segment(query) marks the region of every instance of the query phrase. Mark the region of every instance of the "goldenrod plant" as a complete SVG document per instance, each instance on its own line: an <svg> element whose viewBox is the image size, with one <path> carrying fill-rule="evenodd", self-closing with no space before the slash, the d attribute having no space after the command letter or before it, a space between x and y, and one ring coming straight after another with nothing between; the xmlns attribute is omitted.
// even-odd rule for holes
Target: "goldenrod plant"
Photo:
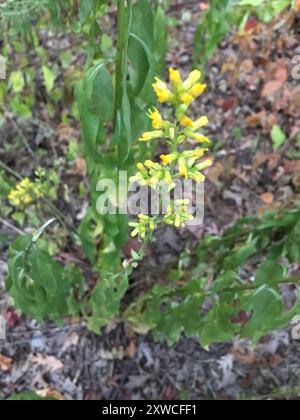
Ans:
<svg viewBox="0 0 300 420"><path fill-rule="evenodd" d="M139 137L140 142L151 142L159 139L165 142L169 149L169 154L161 154L159 163L149 160L137 164L138 172L129 180L133 183L137 182L141 187L148 186L154 189L161 189L162 183L167 184L169 192L174 189L177 181L189 179L199 183L204 182L205 178L203 171L213 164L212 158L204 158L211 142L208 137L198 131L208 124L208 118L204 114L194 121L188 116L189 106L206 90L206 84L201 83L201 72L197 70L192 71L187 79L183 80L179 70L169 68L170 87L162 79L156 78L153 88L159 102L172 108L173 120L165 119L160 111L155 107L148 112L148 116L152 122L152 131L145 132ZM173 225L177 228L185 227L187 221L192 220L193 216L189 211L188 205L190 204L188 199L174 200L168 205L167 211L164 217L140 214L137 222L132 222L128 225L133 228L132 236L138 236L142 241L148 236L162 223ZM191 150L185 150L187 142L193 141L196 147Z"/></svg>
<svg viewBox="0 0 300 420"><path fill-rule="evenodd" d="M60 322L66 313L79 313L86 318L90 329L97 333L112 318L118 314L121 301L128 287L130 273L141 257L136 255L122 265L122 248L128 239L128 219L127 215L111 214L104 215L97 213L96 202L100 195L97 190L97 184L102 178L114 180L119 170L126 170L131 176L134 172L134 164L145 153L137 145L141 134L148 126L148 119L144 113L144 109L155 105L155 97L151 89L151 81L164 67L166 44L166 23L163 10L160 5L154 5L147 0L132 1L120 0L115 1L117 12L117 25L116 38L112 37L113 50L108 54L98 45L98 39L102 32L99 26L99 21L112 6L105 0L83 0L78 3L76 8L68 7L70 2L63 2L63 9L68 19L64 19L64 23L68 22L76 33L81 32L87 42L80 45L87 53L86 68L80 72L81 80L75 89L82 133L82 142L90 183L90 207L80 225L76 242L81 241L85 253L93 268L99 275L99 280L94 288L86 293L84 311L80 299L81 293L76 292L77 300L65 296L74 296L67 287L75 288L82 282L78 273L74 277L74 282L68 286L68 282L61 279L62 267L48 254L41 253L37 244L31 245L30 236L18 240L11 248L9 267L10 271L7 287L17 306L25 313L41 321L48 317L58 319L58 310L54 314L48 311L50 306L55 307L52 303L53 298L62 298L65 303L62 307ZM55 75L44 69L45 88L49 90L54 88ZM17 76L17 91L24 87L24 78L21 71ZM33 267L30 260L35 256L46 261L40 265ZM20 198L14 193L10 197L20 199L15 204L21 204ZM25 116L31 116L29 103ZM51 271L49 280L46 285L47 271ZM40 280L36 269L42 269ZM29 204L29 194L25 200ZM17 287L22 280L22 288ZM56 6L58 2L49 2ZM20 15L11 18L16 20Z"/></svg>
<svg viewBox="0 0 300 420"><path fill-rule="evenodd" d="M8 198L12 205L18 207L27 205L33 203L37 199L43 196L42 186L38 183L32 182L29 178L25 178L19 183L18 183L14 189L9 192Z"/></svg>
<svg viewBox="0 0 300 420"><path fill-rule="evenodd" d="M29 316L41 322L50 319L61 325L66 317L83 320L96 335L113 318L119 316L121 304L130 284L132 272L144 258L147 244L154 239L154 231L163 223L180 229L192 221L191 202L188 198L176 199L175 194L176 184L188 181L202 185L205 179L205 171L214 161L209 156L210 141L204 131L209 119L204 114L192 119L191 104L203 94L206 88L199 70L193 70L185 81L177 68L169 70L169 82L163 81L166 45L165 38L166 19L162 7L148 0L116 0L117 22L116 39L112 38L109 54L104 54L98 41L103 33L98 22L112 4L104 0L81 0L76 8L69 8L73 1L46 1L54 12L60 4L64 22L69 22L75 32L81 32L87 39L87 59L76 94L82 132L82 142L90 184L90 206L75 236L76 245L81 244L94 273L85 279L79 269L71 265L64 266L56 261L39 238L54 220L50 219L36 234L20 236L11 246L8 259L9 272L6 287L16 307ZM297 284L300 276L291 274L290 264L299 262L300 212L298 207L284 212L270 212L262 218L247 218L238 222L221 237L206 235L194 253L194 259L199 262L194 270L185 271L178 282L167 273L159 285L153 275L152 285L142 283L142 293L129 303L122 316L139 333L152 331L156 339L173 344L184 334L198 338L203 346L232 339L236 336L256 341L269 332L286 326L300 310L300 294L289 310L285 310L281 292L282 284ZM170 196L170 200L164 213L159 209L157 215L141 211L136 220L130 222L131 234L143 242L139 252L131 250L131 258L124 260L122 250L129 237L129 217L121 214L98 214L96 204L99 194L97 190L97 181L108 178L115 181L119 171L128 171L132 181L157 192L163 184ZM204 23L196 34L196 39L205 39L197 45L206 50L201 56L207 58L230 26L223 17L237 9L228 7L235 2L211 1ZM28 62L24 61L24 68L12 73L7 86L2 84L0 99L2 107L10 106L13 113L23 118L30 118L33 97L25 87L28 82L24 77ZM6 197L13 206L29 206L38 200L45 201L37 180L23 179L16 173L19 184L12 189L12 182L5 187ZM7 35L7 28L11 28L11 21L25 23L16 27L23 34L30 25L30 16L18 16L6 16L2 30ZM42 61L45 89L54 94L55 73L46 69L47 57L43 57ZM252 278L245 275L251 258L259 262ZM158 142L168 149L156 159L152 158ZM10 88L15 96L11 102L5 100ZM10 174L12 170L0 162L0 167ZM49 13L42 24L48 27ZM32 45L38 39L32 34ZM239 0L240 4L256 3ZM200 59L196 48L195 61ZM30 72L30 79L34 80L34 72ZM41 172L36 179L44 178Z"/></svg>

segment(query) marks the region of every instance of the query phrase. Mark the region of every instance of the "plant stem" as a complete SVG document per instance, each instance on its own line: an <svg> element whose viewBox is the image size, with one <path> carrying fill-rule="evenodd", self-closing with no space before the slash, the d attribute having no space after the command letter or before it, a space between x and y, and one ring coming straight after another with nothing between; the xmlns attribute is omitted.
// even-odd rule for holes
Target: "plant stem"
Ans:
<svg viewBox="0 0 300 420"><path fill-rule="evenodd" d="M255 284L249 284L251 285L240 286L242 287L231 288L227 288L223 289L217 293L241 292L255 290L264 285L259 286ZM291 276L286 278L279 282L272 284L271 282L270 286L277 286L285 284L291 284L300 282L300 275L296 276Z"/></svg>
<svg viewBox="0 0 300 420"><path fill-rule="evenodd" d="M0 167L10 174L11 175L20 181L22 180L22 177L16 172L10 168L3 162L0 159Z"/></svg>
<svg viewBox="0 0 300 420"><path fill-rule="evenodd" d="M217 292L213 292L208 290L203 289L199 289L198 293L204 296L209 297L210 297L215 294L220 295L224 293L235 293L251 291L256 290L263 286L278 286L286 284L295 284L300 282L300 275L294 275L296 276L291 276L286 278L281 281L274 283L270 283L269 285L265 284L259 285L255 284L251 284L239 287L225 288ZM171 293L179 293L177 292L179 291L175 290Z"/></svg>
<svg viewBox="0 0 300 420"><path fill-rule="evenodd" d="M124 71L124 65L126 57L124 57L125 50L126 44L126 38L125 33L126 27L125 4L125 0L118 0L117 5L117 43L116 60L115 83L115 93L114 116L114 128L116 128L117 116L119 110L121 109L123 93Z"/></svg>

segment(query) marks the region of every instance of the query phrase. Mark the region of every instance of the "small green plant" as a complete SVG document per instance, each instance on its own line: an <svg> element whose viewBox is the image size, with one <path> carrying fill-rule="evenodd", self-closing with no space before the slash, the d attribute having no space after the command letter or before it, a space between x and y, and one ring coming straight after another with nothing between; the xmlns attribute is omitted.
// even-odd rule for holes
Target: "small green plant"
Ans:
<svg viewBox="0 0 300 420"><path fill-rule="evenodd" d="M128 287L130 274L141 255L133 255L132 259L126 262L123 270L121 257L122 249L128 238L128 220L127 216L117 214L101 215L97 213L96 202L99 196L96 185L103 178L115 179L118 170L127 170L131 175L134 171L134 162L143 158L148 152L146 147L138 147L134 144L149 125L144 109L153 106L155 98L151 88L151 82L163 67L165 51L165 23L163 11L159 6L151 7L150 2L143 0L136 2L121 0L116 1L118 22L115 53L108 56L100 50L102 34L98 21L107 12L107 1L83 0L79 3L78 15L69 13L69 20L74 31L81 32L88 38L87 61L84 74L76 90L77 104L80 115L84 150L90 181L91 205L79 228L79 235L83 248L95 271L99 272L99 281L85 297L83 309L80 304L77 309L87 320L90 328L97 333L113 317L118 314L120 302ZM9 259L10 272L7 283L9 292L23 312L41 321L50 318L58 322L62 321L65 315L70 314L69 302L75 304L69 282L72 276L68 268L64 268L53 259L45 250L40 249L42 241L32 244L31 237L21 237L11 248ZM33 191L33 184L25 178L25 194L23 184L10 193L10 199L14 199L14 204L27 204L35 198L28 190ZM45 54L40 51L42 59L42 74L48 95L54 93L54 73L47 67ZM26 80L21 70L11 78L11 87L17 95L25 95ZM18 101L17 108L12 112L24 111L23 117L30 116L32 103L24 104L23 99L16 96ZM47 286L45 278L47 270L51 273L51 280ZM39 273L41 261L46 270ZM18 287L21 278L23 287ZM39 274L43 277L39 284ZM80 277L73 273L74 279Z"/></svg>
<svg viewBox="0 0 300 420"><path fill-rule="evenodd" d="M51 219L33 236L25 235L18 238L10 248L9 259L9 274L6 281L6 287L9 293L14 300L16 306L23 312L27 314L31 317L41 322L48 318L60 324L67 315L71 315L75 317L80 313L79 310L81 304L80 300L83 295L83 279L79 271L73 266L63 267L53 259L42 245L39 239L42 234L45 230L55 219Z"/></svg>
<svg viewBox="0 0 300 420"><path fill-rule="evenodd" d="M278 150L281 146L283 146L287 139L286 135L282 129L279 125L274 125L271 132L271 136L274 150Z"/></svg>

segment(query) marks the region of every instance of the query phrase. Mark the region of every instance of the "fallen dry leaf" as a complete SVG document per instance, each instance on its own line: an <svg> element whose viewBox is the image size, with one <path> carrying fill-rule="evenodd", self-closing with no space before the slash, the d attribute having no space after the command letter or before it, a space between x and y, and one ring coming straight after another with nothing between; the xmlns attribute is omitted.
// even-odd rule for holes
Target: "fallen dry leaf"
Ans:
<svg viewBox="0 0 300 420"><path fill-rule="evenodd" d="M274 201L274 197L272 193L267 193L269 192L262 194L260 197L265 204L272 204Z"/></svg>
<svg viewBox="0 0 300 420"><path fill-rule="evenodd" d="M293 177L293 183L297 190L299 190L300 188L300 173L298 172L299 173L295 173Z"/></svg>
<svg viewBox="0 0 300 420"><path fill-rule="evenodd" d="M282 156L278 153L269 153L257 152L253 158L253 169L256 170L263 164L267 163L268 165L268 169L271 171L277 168L280 160Z"/></svg>
<svg viewBox="0 0 300 420"><path fill-rule="evenodd" d="M282 357L276 354L273 355L272 354L269 360L269 365L273 368L275 368L279 366L284 360Z"/></svg>
<svg viewBox="0 0 300 420"><path fill-rule="evenodd" d="M275 94L280 90L282 86L282 82L279 80L274 80L267 82L264 86L264 87L262 91L262 97L266 97L271 96Z"/></svg>
<svg viewBox="0 0 300 420"><path fill-rule="evenodd" d="M294 9L297 13L298 12L300 11L300 0L296 0L295 2Z"/></svg>
<svg viewBox="0 0 300 420"><path fill-rule="evenodd" d="M266 114L267 115L265 110L263 110L255 114L253 114L247 117L246 120L247 125L252 126L260 126L258 125L264 126L264 122L266 118Z"/></svg>
<svg viewBox="0 0 300 420"><path fill-rule="evenodd" d="M300 125L299 123L297 124L291 128L290 134L290 138L293 139L299 134L300 134Z"/></svg>
<svg viewBox="0 0 300 420"><path fill-rule="evenodd" d="M31 359L32 363L42 367L46 367L47 372L53 372L57 370L62 369L64 366L62 362L58 359L53 356L45 355L41 354L37 354L32 356Z"/></svg>
<svg viewBox="0 0 300 420"><path fill-rule="evenodd" d="M244 30L246 32L251 32L255 29L256 29L258 24L257 20L253 17L249 17L245 25Z"/></svg>
<svg viewBox="0 0 300 420"><path fill-rule="evenodd" d="M244 348L241 352L241 350L235 350L234 353L234 359L239 362L243 364L249 365L258 364L262 361L262 357L257 353L250 350L246 350Z"/></svg>
<svg viewBox="0 0 300 420"><path fill-rule="evenodd" d="M70 140L70 139L75 137L76 139L77 133L75 129L66 124L62 123L58 125L57 131L58 135L58 139L61 143L61 141Z"/></svg>
<svg viewBox="0 0 300 420"><path fill-rule="evenodd" d="M136 352L137 348L136 349L136 344L134 340L131 340L129 345L126 350L126 354L128 358L132 359L134 356Z"/></svg>
<svg viewBox="0 0 300 420"><path fill-rule="evenodd" d="M218 162L212 166L208 171L207 173L207 177L211 182L216 183L218 182L221 176L224 172L224 167L221 162Z"/></svg>
<svg viewBox="0 0 300 420"><path fill-rule="evenodd" d="M275 76L278 81L280 81L283 85L288 79L288 73L285 67L281 67L276 71Z"/></svg>
<svg viewBox="0 0 300 420"><path fill-rule="evenodd" d="M67 337L60 351L60 354L64 353L69 347L74 346L76 347L78 345L79 339L79 335L75 332L71 332Z"/></svg>
<svg viewBox="0 0 300 420"><path fill-rule="evenodd" d="M5 356L1 354L0 355L0 370L5 371L5 372L11 370L13 361L12 359Z"/></svg>
<svg viewBox="0 0 300 420"><path fill-rule="evenodd" d="M87 167L86 160L82 158L77 158L75 162L75 169L78 174L85 176L87 172Z"/></svg>
<svg viewBox="0 0 300 420"><path fill-rule="evenodd" d="M199 7L201 11L204 11L209 10L209 6L210 7L208 3L200 2Z"/></svg>
<svg viewBox="0 0 300 420"><path fill-rule="evenodd" d="M246 59L241 63L240 67L239 71L240 71L246 74L251 73L254 68L254 64L252 60L248 59Z"/></svg>
<svg viewBox="0 0 300 420"><path fill-rule="evenodd" d="M284 165L284 171L287 173L291 173L300 172L300 160L284 160L283 167Z"/></svg>
<svg viewBox="0 0 300 420"><path fill-rule="evenodd" d="M223 108L224 111L228 111L236 108L238 104L238 100L237 97L233 96L232 97L224 98L220 98L215 101L215 104L219 107Z"/></svg>
<svg viewBox="0 0 300 420"><path fill-rule="evenodd" d="M36 391L36 394L43 398L51 398L56 400L63 401L65 400L64 396L59 392L56 390L48 388L45 389Z"/></svg>

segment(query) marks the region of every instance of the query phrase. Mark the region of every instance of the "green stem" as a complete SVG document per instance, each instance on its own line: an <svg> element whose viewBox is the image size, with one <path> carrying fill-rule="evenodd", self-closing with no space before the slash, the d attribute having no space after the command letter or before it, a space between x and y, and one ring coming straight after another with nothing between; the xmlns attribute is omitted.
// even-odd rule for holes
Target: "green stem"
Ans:
<svg viewBox="0 0 300 420"><path fill-rule="evenodd" d="M0 168L4 169L7 172L14 177L20 181L22 180L22 177L16 172L9 167L3 162L0 159Z"/></svg>
<svg viewBox="0 0 300 420"><path fill-rule="evenodd" d="M237 293L250 291L257 290L262 286L268 286L267 284L258 285L256 284L250 284L243 286L239 287L225 288L217 292L208 291L203 289L199 289L198 293L207 297L211 297L213 295L220 295L226 293ZM278 286L286 284L295 284L300 282L300 275L296 275L298 276L291 276L284 279L282 281L271 284L269 286ZM171 293L178 293L178 290L175 290Z"/></svg>
<svg viewBox="0 0 300 420"><path fill-rule="evenodd" d="M255 290L261 287L255 284L249 284L251 285L240 286L242 287L231 288L227 288L223 289L219 292L218 293L240 292ZM296 276L291 276L286 278L279 282L272 284L269 285L271 286L277 286L285 284L291 284L300 282L300 275Z"/></svg>
<svg viewBox="0 0 300 420"><path fill-rule="evenodd" d="M125 4L125 0L118 0L117 5L117 43L116 60L115 83L115 93L114 116L114 128L116 128L117 119L117 115L120 110L122 105L123 91L123 84L125 75L124 72L125 68L124 64L127 57L123 55L126 53L126 21Z"/></svg>

